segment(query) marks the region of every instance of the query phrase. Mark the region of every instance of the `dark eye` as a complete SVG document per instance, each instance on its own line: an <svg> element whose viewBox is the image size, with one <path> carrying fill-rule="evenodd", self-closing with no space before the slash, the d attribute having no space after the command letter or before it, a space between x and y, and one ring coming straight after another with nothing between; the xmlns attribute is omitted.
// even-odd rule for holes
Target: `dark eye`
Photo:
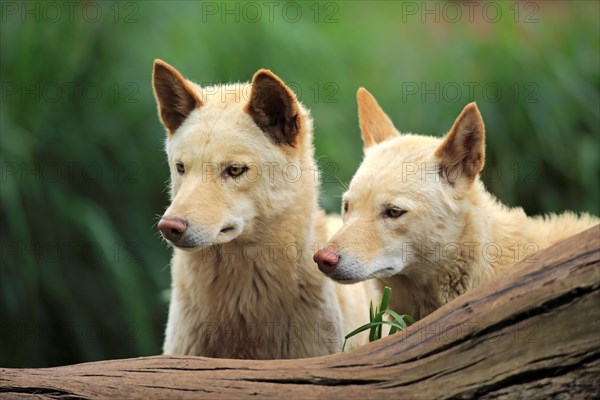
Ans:
<svg viewBox="0 0 600 400"><path fill-rule="evenodd" d="M176 164L176 168L179 175L183 175L185 172L185 168L183 164L184 163L178 162Z"/></svg>
<svg viewBox="0 0 600 400"><path fill-rule="evenodd" d="M225 171L226 176L235 177L233 178L238 177L245 173L247 170L248 172L248 167L244 165L240 164L233 164L228 167Z"/></svg>
<svg viewBox="0 0 600 400"><path fill-rule="evenodd" d="M347 200L343 202L343 211L344 213L348 212L349 207L349 203Z"/></svg>
<svg viewBox="0 0 600 400"><path fill-rule="evenodd" d="M384 212L384 218L390 218L395 219L400 217L406 213L408 211L393 207L388 207Z"/></svg>

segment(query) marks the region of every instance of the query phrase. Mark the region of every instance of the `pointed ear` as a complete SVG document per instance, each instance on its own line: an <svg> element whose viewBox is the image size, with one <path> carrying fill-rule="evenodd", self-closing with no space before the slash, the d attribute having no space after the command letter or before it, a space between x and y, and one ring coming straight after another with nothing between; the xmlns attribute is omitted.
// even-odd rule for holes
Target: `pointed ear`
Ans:
<svg viewBox="0 0 600 400"><path fill-rule="evenodd" d="M453 126L441 144L435 152L435 156L439 158L443 175L448 182L452 184L464 177L468 178L468 182L473 182L483 167L484 163L485 150L484 145L485 135L484 124L480 113L474 101L466 106L456 120Z"/></svg>
<svg viewBox="0 0 600 400"><path fill-rule="evenodd" d="M269 70L261 69L255 73L252 81L250 98L245 110L253 119L260 129L264 131L275 143L280 144L284 143L294 147L301 129L301 124L300 107L294 93L285 85L283 81Z"/></svg>
<svg viewBox="0 0 600 400"><path fill-rule="evenodd" d="M158 106L160 118L163 124L168 130L170 134L174 133L193 110L203 105L199 94L194 86L188 81L173 67L161 60L155 60L153 71L153 87Z"/></svg>
<svg viewBox="0 0 600 400"><path fill-rule="evenodd" d="M372 94L365 89L361 87L357 93L358 110L360 127L364 144L364 148L367 148L391 138L398 136L398 133L392 122L385 112L381 108Z"/></svg>

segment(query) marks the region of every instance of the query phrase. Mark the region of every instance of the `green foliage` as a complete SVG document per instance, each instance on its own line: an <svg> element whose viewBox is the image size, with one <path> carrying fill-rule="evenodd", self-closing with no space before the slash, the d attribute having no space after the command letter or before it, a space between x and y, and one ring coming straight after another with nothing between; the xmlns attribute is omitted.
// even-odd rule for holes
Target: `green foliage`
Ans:
<svg viewBox="0 0 600 400"><path fill-rule="evenodd" d="M400 315L393 311L388 309L389 302L391 295L391 288L386 286L379 306L380 307L373 310L373 305L371 300L369 314L370 322L354 330L346 335L342 348L342 351L347 350L346 346L347 340L359 333L369 330L369 342L372 342L382 338L383 334L382 330L384 325L390 325L388 335L392 335L398 331L398 329L405 330L416 321L409 315ZM385 320L383 319L386 315L392 318L392 321Z"/></svg>
<svg viewBox="0 0 600 400"><path fill-rule="evenodd" d="M599 2L539 2L532 18L522 4L515 15L515 2L494 2L501 10L501 18L489 23L476 7L472 21L465 10L457 23L442 8L457 2L431 2L440 15L410 14L405 2L345 2L301 3L298 19L286 2L277 3L271 16L261 2L227 2L233 14L224 13L225 2L156 2L81 2L71 8L68 2L2 2L0 41L1 106L0 111L1 220L0 313L0 366L39 367L111 358L159 354L168 307L164 294L169 286L169 249L159 240L154 223L169 202L165 188L168 174L163 152L164 129L159 125L150 80L153 59L162 58L199 83L248 80L258 68L270 68L291 85L314 116L316 153L323 173L321 204L327 211L339 210L339 196L363 157L357 121L355 94L359 85L370 89L401 131L442 135L466 103L477 100L487 127L486 186L508 205L522 205L529 214L570 209L598 214L600 165L599 150L600 121ZM244 3L261 7L261 17L256 17Z"/></svg>

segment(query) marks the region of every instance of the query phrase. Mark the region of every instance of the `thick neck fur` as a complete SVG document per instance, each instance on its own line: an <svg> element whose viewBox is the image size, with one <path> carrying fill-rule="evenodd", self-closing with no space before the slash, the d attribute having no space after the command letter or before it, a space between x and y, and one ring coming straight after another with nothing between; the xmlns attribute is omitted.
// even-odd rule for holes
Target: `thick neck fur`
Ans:
<svg viewBox="0 0 600 400"><path fill-rule="evenodd" d="M585 214L580 217L573 213L566 213L559 215L528 217L521 208L509 208L498 202L496 198L485 190L481 182L477 179L462 200L464 203L458 220L463 222L458 231L457 240L433 243L425 238L416 262L408 266L401 274L385 279L386 283L399 287L394 293L391 308L397 307L396 311L409 314L418 320L472 288L491 279L521 261L534 262L538 251L597 224L599 219Z"/></svg>

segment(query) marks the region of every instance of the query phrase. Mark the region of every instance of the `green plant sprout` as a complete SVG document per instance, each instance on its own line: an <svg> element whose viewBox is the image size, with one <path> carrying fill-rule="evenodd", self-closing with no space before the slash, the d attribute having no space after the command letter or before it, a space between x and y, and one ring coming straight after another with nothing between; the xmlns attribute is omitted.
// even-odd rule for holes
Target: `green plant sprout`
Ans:
<svg viewBox="0 0 600 400"><path fill-rule="evenodd" d="M369 342L372 342L381 338L383 331L383 325L390 325L388 336L398 332L398 329L404 330L416 321L409 315L400 315L392 310L388 309L389 302L391 295L391 288L386 286L380 303L379 310L376 306L373 310L373 301L370 302L370 308L369 312L370 316L370 322L356 329L345 336L342 351L346 351L346 344L348 339L364 331L369 330ZM391 321L383 320L384 315L388 314L393 320Z"/></svg>

